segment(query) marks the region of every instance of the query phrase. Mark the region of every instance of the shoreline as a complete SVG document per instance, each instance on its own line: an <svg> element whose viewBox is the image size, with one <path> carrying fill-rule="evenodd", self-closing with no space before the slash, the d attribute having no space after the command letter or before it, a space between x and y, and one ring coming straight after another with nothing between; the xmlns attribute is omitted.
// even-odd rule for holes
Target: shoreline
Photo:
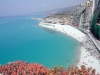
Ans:
<svg viewBox="0 0 100 75"><path fill-rule="evenodd" d="M84 65L88 67L92 67L92 68L96 69L96 72L100 72L100 60L96 59L97 58L92 55L93 52L92 51L96 50L95 46L89 37L77 29L69 25L62 25L58 24L44 23L41 22L39 25L40 26L51 29L58 31L59 31L68 35L72 37L77 40L80 44L81 48L80 46L80 52L79 56L80 56L78 60L80 61L77 62L77 66ZM91 47L92 46L94 47Z"/></svg>
<svg viewBox="0 0 100 75"><path fill-rule="evenodd" d="M82 42L84 38L86 35L78 30L69 25L64 25L56 24L44 23L44 25L42 24L43 25L38 25L40 26L51 29L58 31L59 31L68 35L72 37L77 40L77 41ZM72 32L75 31L75 33ZM77 35L77 33L78 33L78 34ZM81 35L81 36L80 37L80 35Z"/></svg>

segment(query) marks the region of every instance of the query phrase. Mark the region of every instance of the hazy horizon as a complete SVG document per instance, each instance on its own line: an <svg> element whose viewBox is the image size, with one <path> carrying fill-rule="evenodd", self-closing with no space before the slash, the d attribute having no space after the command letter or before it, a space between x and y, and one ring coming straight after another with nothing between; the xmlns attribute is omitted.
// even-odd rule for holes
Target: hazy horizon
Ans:
<svg viewBox="0 0 100 75"><path fill-rule="evenodd" d="M21 15L35 12L46 11L54 9L62 8L67 7L74 6L79 4L84 3L87 1L85 0L79 0L73 1L74 0L67 1L69 0L62 0L64 1L60 0L54 0L56 1L51 0L47 0L49 1L45 0L41 0L43 1L37 0L32 1L34 0L27 0L29 1L25 0L0 0L0 16L8 16Z"/></svg>

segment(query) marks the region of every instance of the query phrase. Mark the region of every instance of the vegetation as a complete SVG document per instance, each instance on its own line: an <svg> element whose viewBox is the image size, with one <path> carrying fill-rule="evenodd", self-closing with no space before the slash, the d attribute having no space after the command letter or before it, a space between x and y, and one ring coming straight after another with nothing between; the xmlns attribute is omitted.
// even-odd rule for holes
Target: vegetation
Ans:
<svg viewBox="0 0 100 75"><path fill-rule="evenodd" d="M42 65L35 63L31 63L20 61L15 61L17 62L12 62L5 65L6 66L1 65L0 68L0 73L3 75L100 75L100 74L96 74L96 70L91 67L87 67L83 65L79 66L81 67L75 66L69 66L68 69L64 69L62 66L59 68L55 66L54 68L50 69L47 68Z"/></svg>

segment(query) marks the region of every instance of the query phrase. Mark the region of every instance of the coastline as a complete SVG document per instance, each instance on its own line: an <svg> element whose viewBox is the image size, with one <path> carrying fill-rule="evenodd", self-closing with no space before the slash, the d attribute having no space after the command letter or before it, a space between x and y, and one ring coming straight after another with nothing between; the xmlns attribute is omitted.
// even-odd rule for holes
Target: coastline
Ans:
<svg viewBox="0 0 100 75"><path fill-rule="evenodd" d="M59 31L68 35L72 37L77 40L77 41L82 42L84 38L86 35L78 30L69 25L65 25L55 24L46 23L44 24L39 24L39 26L45 27L51 29L58 31ZM73 34L73 32L74 32L74 33Z"/></svg>
<svg viewBox="0 0 100 75"><path fill-rule="evenodd" d="M44 27L58 31L59 31L68 35L72 37L78 41L80 42L81 48L80 47L81 51L80 49L80 55L79 53L80 56L77 62L78 63L77 66L84 65L88 67L92 67L92 68L96 69L96 72L100 72L100 60L96 59L96 57L92 56L93 51L91 54L91 50L93 49L97 50L96 49L93 43L88 36L83 33L77 29L69 25L62 25L58 24L44 23L43 24L42 22L38 25ZM94 46L91 48L89 47Z"/></svg>

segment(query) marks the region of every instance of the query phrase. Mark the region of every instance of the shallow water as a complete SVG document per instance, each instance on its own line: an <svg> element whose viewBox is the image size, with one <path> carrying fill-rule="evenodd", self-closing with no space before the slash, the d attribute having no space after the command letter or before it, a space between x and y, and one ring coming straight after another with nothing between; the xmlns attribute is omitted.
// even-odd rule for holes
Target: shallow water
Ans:
<svg viewBox="0 0 100 75"><path fill-rule="evenodd" d="M63 66L66 68L68 65L75 64L75 62L74 62L77 56L77 52L79 47L79 45L78 41L77 41L71 37L59 32L52 30L43 28L37 25L40 21L36 20L33 20L29 19L33 16L22 16L20 17L12 17L0 18L0 64L5 64L9 62L20 60L24 61L33 62L33 63L36 62L45 65L46 67ZM42 16L36 16L36 15L33 17L44 17Z"/></svg>

